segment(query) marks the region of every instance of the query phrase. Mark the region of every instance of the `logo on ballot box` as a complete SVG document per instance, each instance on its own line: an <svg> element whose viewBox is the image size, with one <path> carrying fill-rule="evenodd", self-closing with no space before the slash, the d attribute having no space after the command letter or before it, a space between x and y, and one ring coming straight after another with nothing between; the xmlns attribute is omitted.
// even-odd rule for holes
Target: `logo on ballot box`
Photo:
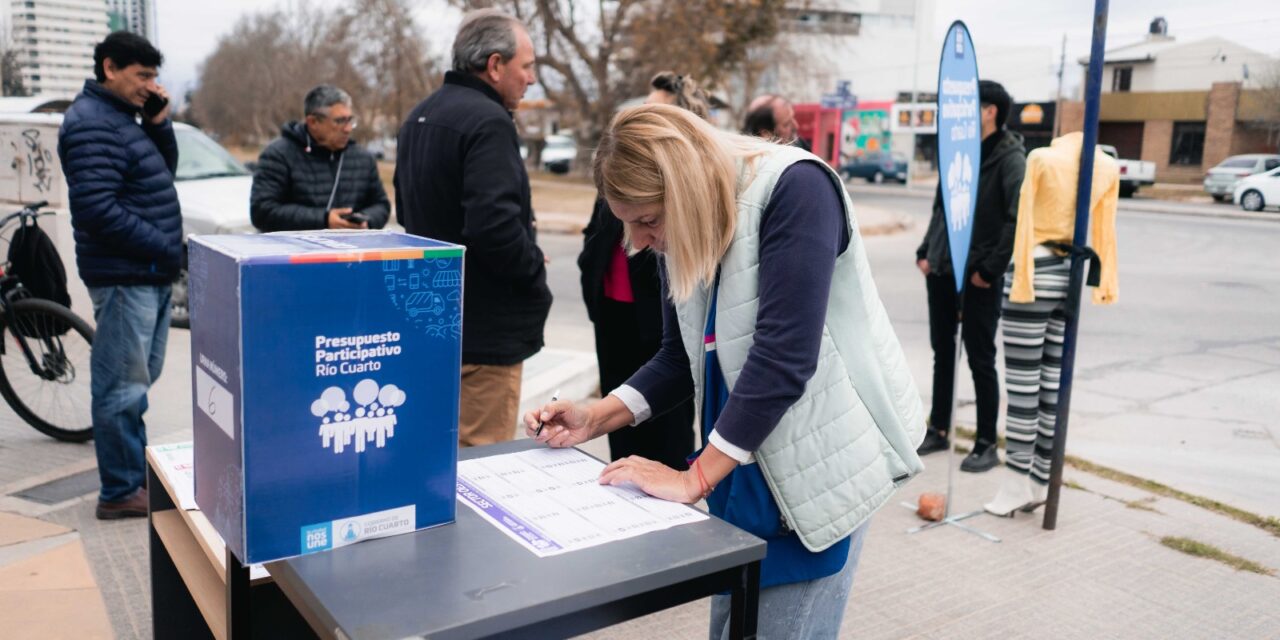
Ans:
<svg viewBox="0 0 1280 640"><path fill-rule="evenodd" d="M331 534L331 523L322 523L303 527L301 532L302 540L301 539L303 553L326 550L332 547Z"/></svg>
<svg viewBox="0 0 1280 640"><path fill-rule="evenodd" d="M352 391L352 397L357 406L353 408L342 388L335 386L328 387L311 405L311 414L322 420L318 433L323 447L332 449L335 455L341 454L349 447L353 447L358 454L364 452L368 443L372 443L378 448L384 448L388 440L394 437L397 418L395 414L396 408L404 404L407 398L406 394L394 384L381 386L374 379L365 379L357 383Z"/></svg>

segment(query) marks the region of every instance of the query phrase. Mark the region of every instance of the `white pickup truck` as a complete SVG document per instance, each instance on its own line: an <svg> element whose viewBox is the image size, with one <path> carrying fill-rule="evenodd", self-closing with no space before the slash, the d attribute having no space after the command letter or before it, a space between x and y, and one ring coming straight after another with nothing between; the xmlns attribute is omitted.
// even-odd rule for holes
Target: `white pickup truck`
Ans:
<svg viewBox="0 0 1280 640"><path fill-rule="evenodd" d="M68 274L75 274L74 249L69 219L66 182L57 153L57 138L63 115L59 113L0 113L0 182L0 215L20 208L21 204L42 200L49 201L48 209L56 214L55 223L46 228L66 262ZM256 233L249 216L249 197L252 181L250 172L217 143L195 127L177 122L174 127L180 154L175 183L183 215L184 239L191 234ZM178 281L174 283L171 321L174 326L187 327L187 275L185 265ZM74 297L88 298L78 278L73 275L68 281ZM3 258L4 244L0 242L0 262ZM84 315L86 304L76 310Z"/></svg>
<svg viewBox="0 0 1280 640"><path fill-rule="evenodd" d="M1120 179L1119 196L1123 198L1130 198L1142 186L1149 186L1154 184L1156 171L1154 162L1120 159L1117 150L1112 145L1098 145L1102 151L1116 160L1119 167Z"/></svg>

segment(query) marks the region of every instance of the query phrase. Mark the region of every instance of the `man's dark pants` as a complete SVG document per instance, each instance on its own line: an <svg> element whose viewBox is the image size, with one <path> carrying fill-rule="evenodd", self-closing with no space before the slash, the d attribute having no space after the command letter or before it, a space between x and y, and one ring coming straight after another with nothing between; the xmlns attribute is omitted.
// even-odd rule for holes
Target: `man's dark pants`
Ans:
<svg viewBox="0 0 1280 640"><path fill-rule="evenodd" d="M1000 395L999 380L996 368L996 333L1001 313L1003 277L984 290L967 283L964 298L962 334L965 356L973 376L976 398L978 441L985 444L996 444ZM934 352L933 385L931 420L932 429L949 434L951 423L952 394L954 386L957 294L953 274L926 276L928 296L931 344Z"/></svg>
<svg viewBox="0 0 1280 640"><path fill-rule="evenodd" d="M97 327L91 356L91 401L95 443L101 483L100 501L123 502L144 486L146 472L144 452L147 440L143 415L148 408L147 391L161 373L167 343L171 289L169 285L156 285L89 287Z"/></svg>

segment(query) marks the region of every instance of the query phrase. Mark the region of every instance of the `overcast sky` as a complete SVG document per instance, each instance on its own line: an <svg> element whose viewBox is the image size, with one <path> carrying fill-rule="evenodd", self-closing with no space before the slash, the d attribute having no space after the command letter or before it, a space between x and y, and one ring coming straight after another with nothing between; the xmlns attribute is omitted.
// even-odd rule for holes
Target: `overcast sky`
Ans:
<svg viewBox="0 0 1280 640"><path fill-rule="evenodd" d="M1280 55L1280 3L1275 0L1129 0L1112 2L1108 28L1108 49L1142 39L1153 16L1164 16L1168 22L1170 34L1185 42L1216 35L1272 55ZM1005 45L1050 45L1057 51L1066 34L1068 64L1088 53L1092 27L1093 3L1086 0L936 0L934 36L939 38L953 20L963 19L969 26L979 53L985 41ZM159 45L167 58L161 78L177 95L194 86L199 63L215 49L219 37L229 32L240 15L270 7L297 7L297 0L157 0ZM419 21L427 35L430 48L442 54L447 48L457 21L456 12L445 9L443 0L417 0ZM313 6L337 6L340 0L310 0Z"/></svg>

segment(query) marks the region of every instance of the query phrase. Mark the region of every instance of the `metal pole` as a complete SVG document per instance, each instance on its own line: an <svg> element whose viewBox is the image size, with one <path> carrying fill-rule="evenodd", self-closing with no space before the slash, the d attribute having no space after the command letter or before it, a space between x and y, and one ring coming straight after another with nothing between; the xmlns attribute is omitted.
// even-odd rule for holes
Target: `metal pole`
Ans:
<svg viewBox="0 0 1280 640"><path fill-rule="evenodd" d="M962 307L957 310L957 322L954 337L955 357L952 363L953 369L953 383L951 387L950 419L947 427L947 489L944 513L944 519L951 516L954 479L955 421L955 415L958 408L958 379L963 348L962 332L963 322ZM963 305L963 289L962 291L959 304Z"/></svg>
<svg viewBox="0 0 1280 640"><path fill-rule="evenodd" d="M1049 483L1043 529L1055 530L1064 462L1080 307L1081 302L1085 260L1077 256L1071 261L1062 362ZM1086 246L1087 241L1095 151L1097 142L1101 81L1104 59L1109 0L1095 0L1095 9L1092 46L1086 86L1084 128L1077 188L1075 225L1073 243L1078 247Z"/></svg>

